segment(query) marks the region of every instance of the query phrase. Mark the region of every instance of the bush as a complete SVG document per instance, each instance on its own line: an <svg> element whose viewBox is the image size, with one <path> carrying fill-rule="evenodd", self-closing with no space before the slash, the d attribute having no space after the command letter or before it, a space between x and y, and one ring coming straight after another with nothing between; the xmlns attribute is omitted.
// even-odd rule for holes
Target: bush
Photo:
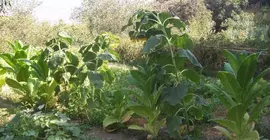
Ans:
<svg viewBox="0 0 270 140"><path fill-rule="evenodd" d="M121 33L121 29L128 21L128 19L136 10L141 8L148 9L152 6L147 2L142 0L134 2L128 1L130 0L125 0L120 2L115 0L104 0L100 1L92 0L84 0L81 6L76 8L73 13L73 18L82 22L87 23L89 28L93 34L97 34L103 32Z"/></svg>
<svg viewBox="0 0 270 140"><path fill-rule="evenodd" d="M252 13L242 12L239 14L234 13L233 17L228 19L223 25L223 26L227 26L229 28L225 31L223 31L223 35L227 38L229 42L233 42L234 44L238 46L243 45L247 47L264 48L268 47L270 44L270 36L269 32L270 30L270 26L266 24L257 23L256 19L255 18L255 14Z"/></svg>
<svg viewBox="0 0 270 140"><path fill-rule="evenodd" d="M207 38L212 32L213 31L214 23L212 20L212 12L206 8L206 7L203 0L197 0L196 7L197 7L196 14L188 21L189 27L189 35L194 39L192 40L197 41L203 39L203 40Z"/></svg>
<svg viewBox="0 0 270 140"><path fill-rule="evenodd" d="M129 38L125 37L121 37L120 43L119 47L116 48L116 52L119 54L121 59L120 60L121 63L130 64L135 63L141 59L142 59L141 51L143 47L143 43L145 43L141 41L131 40Z"/></svg>
<svg viewBox="0 0 270 140"><path fill-rule="evenodd" d="M232 13L237 13L241 12L241 7L245 6L246 4L245 0L241 1L227 0L205 0L205 3L208 9L212 11L212 18L214 22L215 20L215 31L218 32L222 31L223 30L227 28L220 25L227 19L231 17L232 17Z"/></svg>
<svg viewBox="0 0 270 140"><path fill-rule="evenodd" d="M82 139L86 136L82 134L82 131L80 127L73 123L70 123L70 118L68 118L65 114L59 113L49 113L45 114L40 112L34 113L32 111L26 110L27 111L22 111L15 116L11 121L11 122L5 125L4 127L0 128L0 139ZM34 114L29 114L32 113Z"/></svg>
<svg viewBox="0 0 270 140"><path fill-rule="evenodd" d="M168 11L171 14L178 17L188 25L190 38L191 37L194 41L197 41L201 39L206 39L208 35L212 33L214 25L214 21L212 19L212 11L211 11L206 7L205 2L204 0L183 0L180 2L175 0L165 1L158 0L158 3L154 5L156 9L164 11Z"/></svg>
<svg viewBox="0 0 270 140"><path fill-rule="evenodd" d="M92 39L93 38L88 29L87 25L83 24L75 25L67 25L60 21L58 24L53 25L46 22L44 22L40 23L35 20L32 15L22 15L18 14L16 15L8 16L4 16L0 17L0 31L1 29L0 36L1 36L0 41L0 51L4 51L9 49L6 42L8 40L20 40L27 43L27 44L31 44L36 47L39 46L39 47L44 45L48 40L49 39L53 38L57 33L61 31L65 31L71 35L74 39L74 44L72 45L77 45L88 44Z"/></svg>

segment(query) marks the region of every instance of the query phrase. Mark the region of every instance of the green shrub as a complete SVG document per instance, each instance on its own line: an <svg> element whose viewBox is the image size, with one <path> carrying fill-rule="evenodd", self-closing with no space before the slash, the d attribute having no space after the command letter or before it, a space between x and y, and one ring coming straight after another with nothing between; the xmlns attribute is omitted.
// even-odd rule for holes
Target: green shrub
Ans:
<svg viewBox="0 0 270 140"><path fill-rule="evenodd" d="M31 52L31 46L23 44L21 41L15 41L14 43L8 42L13 52L9 53L0 53L0 58L5 61L0 64L0 68L10 75L5 80L6 84L13 89L22 94L22 103L26 103L28 106L36 108L41 105L45 106L43 110L51 109L57 105L57 103L61 103L70 109L70 111L76 114L89 111L99 95L102 90L101 90L106 83L111 84L114 79L114 75L106 66L107 61L113 61L117 60L117 55L113 50L118 44L118 38L113 35L108 33L97 36L94 42L80 48L76 53L70 52L68 48L71 46L72 38L64 32L60 32L57 37L47 42L46 47L37 52Z"/></svg>
<svg viewBox="0 0 270 140"><path fill-rule="evenodd" d="M216 126L215 128L222 132L225 136L231 139L236 139L243 140L249 138L256 140L260 139L258 132L254 130L255 122L258 118L264 107L270 104L269 100L270 98L268 90L268 95L254 104L252 104L257 98L261 96L260 91L265 87L259 84L259 82L266 74L270 72L270 68L264 70L263 72L256 74L258 59L259 54L256 53L248 55L244 53L237 55L235 55L227 51L224 51L224 55L227 59L228 63L226 62L224 66L225 71L219 71L217 76L220 80L224 90L216 86L212 85L208 85L214 92L215 90L216 95L220 101L227 109L226 118L219 118L215 119L216 122L223 126L223 127Z"/></svg>
<svg viewBox="0 0 270 140"><path fill-rule="evenodd" d="M218 32L222 31L223 30L227 28L225 26L225 28L221 26L224 21L232 16L233 13L238 13L242 11L241 6L244 6L248 3L244 2L247 0L240 1L230 0L205 0L205 3L208 9L212 11L212 18L214 22L215 20L215 31Z"/></svg>
<svg viewBox="0 0 270 140"><path fill-rule="evenodd" d="M197 0L196 7L196 12L193 17L189 19L187 23L188 23L189 33L188 33L195 42L200 41L198 40L203 40L207 39L208 36L213 32L214 22L212 19L212 12L206 8L205 3L204 5L204 0Z"/></svg>
<svg viewBox="0 0 270 140"><path fill-rule="evenodd" d="M90 30L93 34L98 34L104 32L111 32L115 34L117 34L121 33L121 28L125 25L128 20L129 17L138 9L145 8L143 9L148 9L152 6L146 1L140 0L135 2L135 1L124 0L120 2L116 0L104 0L100 1L92 0L83 0L83 1L80 7L75 8L73 14L73 18L85 23L87 23Z"/></svg>
<svg viewBox="0 0 270 140"><path fill-rule="evenodd" d="M82 139L85 137L82 133L82 132L81 128L77 125L72 123L70 123L70 118L68 118L65 114L59 113L47 113L47 114L39 112L35 113L27 111L23 111L19 113L18 113L10 122L0 129L0 139L27 139L31 140L38 139L52 139L50 140L57 139Z"/></svg>
<svg viewBox="0 0 270 140"><path fill-rule="evenodd" d="M49 23L45 22L40 22L42 23L37 22L32 15L24 15L14 14L16 15L6 16L0 16L0 31L1 29L0 36L1 36L0 41L0 50L3 51L9 50L8 45L7 47L6 41L13 40L20 40L27 43L32 45L35 47L40 47L44 46L47 41L57 35L57 33L61 31L65 31L72 36L73 40L73 45L77 46L81 45L86 44L92 40L93 40L93 36L91 35L88 27L84 24L72 25L64 24L63 22L59 22L58 24L53 25Z"/></svg>
<svg viewBox="0 0 270 140"><path fill-rule="evenodd" d="M200 68L202 67L190 50L192 45L192 41L186 33L186 26L178 17L174 17L166 12L159 12L143 10L139 10L131 17L127 25L123 29L131 26L132 28L129 33L131 39L141 39L146 40L142 50L142 55L146 57L146 58L143 64L138 66L138 69L132 70L130 71L131 77L130 82L142 91L140 92L132 92L131 96L135 97L135 101L128 108L146 121L143 126L135 124L129 126L128 129L132 129L146 131L149 133L148 138L152 138L157 136L160 129L166 124L169 132L170 136L181 139L182 135L179 129L179 125L186 125L185 130L185 134L189 134L191 124L190 120L194 119L198 120L202 118L202 115L199 108L194 100L200 97L197 95L193 94L193 90L187 87L186 83L198 83L200 80L200 75L194 69L186 69L184 64L188 61L196 67ZM165 113L162 111L169 109L170 111Z"/></svg>
<svg viewBox="0 0 270 140"><path fill-rule="evenodd" d="M165 1L157 0L159 1L155 4L155 8L159 11L164 11L168 12L174 16L178 17L188 25L188 30L190 37L196 41L207 38L207 37L212 31L214 26L214 22L212 19L212 11L211 11L206 7L205 2L204 0L180 0L182 1L176 0Z"/></svg>
<svg viewBox="0 0 270 140"><path fill-rule="evenodd" d="M227 30L223 31L223 33L224 37L228 39L228 41L238 46L242 45L248 47L262 48L266 48L269 46L270 42L270 37L269 33L270 27L266 24L262 24L257 22L255 17L256 15L252 13L242 12L239 14L234 14L233 17L226 20L223 25L228 27Z"/></svg>
<svg viewBox="0 0 270 140"><path fill-rule="evenodd" d="M116 51L120 56L120 62L126 64L133 64L142 59L141 52L143 46L143 42L139 40L132 40L126 37L121 37L120 43L118 47L117 46Z"/></svg>

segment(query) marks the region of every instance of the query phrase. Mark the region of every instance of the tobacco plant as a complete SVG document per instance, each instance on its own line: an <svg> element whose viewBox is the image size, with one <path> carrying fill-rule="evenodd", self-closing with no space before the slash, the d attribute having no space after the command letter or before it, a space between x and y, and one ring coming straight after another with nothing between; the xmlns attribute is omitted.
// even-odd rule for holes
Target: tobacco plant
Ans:
<svg viewBox="0 0 270 140"><path fill-rule="evenodd" d="M59 98L67 104L71 104L76 102L79 104L73 104L73 106L84 107L93 105L95 93L100 91L105 82L112 83L114 76L112 72L104 65L108 61L117 61L117 56L110 53L114 53L113 48L117 46L118 39L111 34L102 34L96 38L94 43L82 47L79 51L74 53L69 50L72 43L72 38L64 32L60 32L57 37L47 42L46 47L35 54L31 56L27 49L30 48L19 41L15 41L13 44L9 42L9 46L13 49L13 53L4 53L0 54L5 63L1 64L1 69L3 69L11 75L5 79L5 83L23 95L22 101L28 105L37 107L41 105L45 105L45 109L54 107ZM80 54L82 58L80 62ZM68 102L73 100L75 102Z"/></svg>
<svg viewBox="0 0 270 140"><path fill-rule="evenodd" d="M66 106L70 108L69 111L74 113L83 112L87 113L98 106L100 98L104 84L111 84L114 79L114 75L110 69L105 65L109 61L117 61L118 59L117 54L113 50L118 44L118 37L108 33L104 33L98 36L97 36L94 42L88 45L82 46L79 50L77 54L67 51L65 53L67 60L64 64L62 69L58 69L56 77L57 77L63 88L61 88L60 95L61 100ZM60 80L61 78L64 79L67 74L68 76L67 80ZM82 61L79 61L80 58L77 55L81 56Z"/></svg>
<svg viewBox="0 0 270 140"><path fill-rule="evenodd" d="M112 92L110 91L102 93L102 104L100 105L110 105L112 109L108 115L103 121L103 127L107 132L111 132L116 130L120 128L124 128L125 126L124 124L128 122L131 118L134 113L134 112L128 109L129 95L129 90L120 89Z"/></svg>
<svg viewBox="0 0 270 140"><path fill-rule="evenodd" d="M167 120L174 120L173 122L167 121L168 129L173 131L177 129L181 121L181 117L177 117L179 112L176 113L175 116L168 116L161 118L164 102L167 102L172 108L180 104L189 91L187 86L181 82L185 78L192 82L196 83L200 81L200 76L195 70L189 69L185 69L186 59L187 59L195 66L200 68L201 66L194 55L189 50L192 46L192 42L185 30L186 26L179 18L173 17L168 13L164 12L159 13L142 10L135 13L130 19L128 24L123 29L132 26L132 29L129 33L131 39L142 39L146 41L142 50L141 53L146 56L146 66L147 68L131 71L132 78L137 82L136 86L142 90L142 95L135 93L134 94L138 102L136 106L131 106L130 109L140 116L146 119L147 123L142 127L131 125L129 129L136 129L148 131L153 137L157 136L159 130L166 122L166 117L168 117ZM185 114L190 110L186 107L184 107ZM185 115L188 124L190 119L187 115ZM173 126L168 123L172 123L177 124ZM199 111L195 106L191 107Z"/></svg>
<svg viewBox="0 0 270 140"><path fill-rule="evenodd" d="M239 55L235 55L228 51L224 51L224 55L227 59L228 63L226 62L224 66L226 71L220 71L217 76L220 80L222 84L224 89L220 89L219 87L212 85L207 85L213 90L214 90L221 103L227 108L227 114L225 119L215 119L216 122L224 127L217 126L216 129L220 130L222 133L230 139L237 139L241 140L254 139L260 139L258 132L254 130L255 122L258 118L263 108L270 103L270 96L265 97L253 106L253 102L260 96L260 91L264 88L258 84L259 80L263 78L263 76L270 72L270 68L265 70L260 73L257 73L257 66L259 54L254 53L249 55L243 53Z"/></svg>
<svg viewBox="0 0 270 140"><path fill-rule="evenodd" d="M160 100L163 88L163 86L158 86L158 84L157 80L158 76L155 72L155 68L139 67L139 70L132 70L131 73L133 80L132 80L135 85L142 91L142 93L138 92L133 93L132 96L136 97L136 102L132 102L129 106L131 106L129 108L135 113L147 121L146 122L143 126L135 125L130 125L128 128L130 129L141 130L149 132L151 134L147 137L150 138L157 136L159 131L164 125L166 123L166 119L164 118L160 118L161 111L162 109L162 103L161 105L162 100Z"/></svg>
<svg viewBox="0 0 270 140"><path fill-rule="evenodd" d="M44 53L38 54L32 57L30 55L27 50L29 46L25 45L19 41L15 41L15 43L13 44L9 42L9 46L12 48L13 52L11 53L2 53L0 56L5 62L1 66L4 70L12 76L10 77L6 77L5 81L7 85L13 88L19 93L23 95L22 101L28 105L32 106L36 104L40 104L44 103L46 105L51 106L55 103L54 92L54 88L56 87L56 83L54 80L46 81L46 77L48 76L48 68L47 68L43 58Z"/></svg>

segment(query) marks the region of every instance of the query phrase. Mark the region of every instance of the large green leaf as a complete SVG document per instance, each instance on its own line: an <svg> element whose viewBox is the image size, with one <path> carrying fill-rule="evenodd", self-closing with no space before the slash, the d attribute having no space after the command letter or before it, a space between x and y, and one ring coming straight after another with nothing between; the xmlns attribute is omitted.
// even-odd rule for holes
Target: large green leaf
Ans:
<svg viewBox="0 0 270 140"><path fill-rule="evenodd" d="M49 68L53 69L57 69L60 65L62 65L65 59L65 54L61 52L57 51L59 52L54 53L49 60L48 64Z"/></svg>
<svg viewBox="0 0 270 140"><path fill-rule="evenodd" d="M47 89L46 89L48 94L51 96L52 96L55 90L58 85L56 81L54 80L52 80L49 84Z"/></svg>
<svg viewBox="0 0 270 140"><path fill-rule="evenodd" d="M188 94L184 97L183 101L185 101L183 102L187 104L194 100L194 98L197 96L194 94Z"/></svg>
<svg viewBox="0 0 270 140"><path fill-rule="evenodd" d="M96 44L92 46L92 51L96 53L98 53L100 49L99 45Z"/></svg>
<svg viewBox="0 0 270 140"><path fill-rule="evenodd" d="M84 55L83 56L83 60L84 62L88 62L93 60L96 59L97 56L96 53L89 51Z"/></svg>
<svg viewBox="0 0 270 140"><path fill-rule="evenodd" d="M103 84L104 79L102 75L96 72L89 71L88 73L88 77L90 82L91 83L96 87L94 88L101 89L102 88L104 83Z"/></svg>
<svg viewBox="0 0 270 140"><path fill-rule="evenodd" d="M58 83L61 83L62 77L63 79L64 70L60 69L57 70L57 72L56 70L54 74L53 72L53 76L54 80Z"/></svg>
<svg viewBox="0 0 270 140"><path fill-rule="evenodd" d="M89 50L91 49L92 45L84 45L86 46L81 46L80 50L79 48L79 53L83 54Z"/></svg>
<svg viewBox="0 0 270 140"><path fill-rule="evenodd" d="M49 67L47 62L45 61L44 60L48 57L49 53L49 51L45 49L45 50L42 51L38 60L37 64L40 69L39 70L39 71L42 75L43 79L46 79L48 77L49 71Z"/></svg>
<svg viewBox="0 0 270 140"><path fill-rule="evenodd" d="M267 97L266 97L263 99L257 104L253 107L250 113L250 117L248 121L248 122L252 122L256 120L259 116L264 107L270 104L270 96L269 96Z"/></svg>
<svg viewBox="0 0 270 140"><path fill-rule="evenodd" d="M141 105L138 105L134 106L130 106L129 108L138 115L145 118L149 119L153 119L154 117L153 110L150 108L146 106Z"/></svg>
<svg viewBox="0 0 270 140"><path fill-rule="evenodd" d="M21 84L15 80L7 77L5 79L7 85L13 88L18 89L22 91L23 91L23 88Z"/></svg>
<svg viewBox="0 0 270 140"><path fill-rule="evenodd" d="M199 83L200 81L200 77L199 73L198 73L194 70L188 69L186 69L182 71L182 75L189 79L190 80L196 83Z"/></svg>
<svg viewBox="0 0 270 140"><path fill-rule="evenodd" d="M230 139L233 139L233 137L231 133L226 129L222 127L217 126L213 127L218 130L224 135Z"/></svg>
<svg viewBox="0 0 270 140"><path fill-rule="evenodd" d="M147 79L147 75L146 75L143 73L137 70L130 70L130 73L132 77L133 78L139 83L143 85L144 84L146 83Z"/></svg>
<svg viewBox="0 0 270 140"><path fill-rule="evenodd" d="M258 55L256 54L251 54L253 55L248 56L242 63L239 68L238 72L237 73L237 78L238 82L242 88L246 88L246 87L249 83L250 81L253 77L256 71L257 65L257 59Z"/></svg>
<svg viewBox="0 0 270 140"><path fill-rule="evenodd" d="M258 83L260 79L261 79L267 74L270 72L270 68L267 69L263 71L254 79L252 83L249 87L251 88L256 84Z"/></svg>
<svg viewBox="0 0 270 140"><path fill-rule="evenodd" d="M202 68L202 66L198 61L196 57L194 55L190 50L181 49L178 54L179 54L180 57L184 57L188 59L192 64L198 67Z"/></svg>
<svg viewBox="0 0 270 140"><path fill-rule="evenodd" d="M240 127L242 123L241 123L243 119L246 112L246 108L241 104L237 104L239 105L234 106L230 109L229 109L227 113L227 117L225 117L229 120L234 121L237 125L238 126Z"/></svg>
<svg viewBox="0 0 270 140"><path fill-rule="evenodd" d="M20 40L16 40L15 39L14 44L17 48L17 50L19 50L23 49L24 45L22 41Z"/></svg>
<svg viewBox="0 0 270 140"><path fill-rule="evenodd" d="M253 131L251 132L246 135L245 135L243 140L260 140L260 137L258 132L257 131Z"/></svg>
<svg viewBox="0 0 270 140"><path fill-rule="evenodd" d="M220 71L217 76L220 80L226 92L233 98L237 99L238 101L242 98L239 97L239 95L241 91L241 87L238 82L236 78L232 73L228 72Z"/></svg>
<svg viewBox="0 0 270 140"><path fill-rule="evenodd" d="M0 57L11 67L16 71L16 68L17 62L14 57L10 54L0 54Z"/></svg>
<svg viewBox="0 0 270 140"><path fill-rule="evenodd" d="M6 81L5 83L5 79L1 74L0 77L0 89L2 89L2 86L5 85Z"/></svg>
<svg viewBox="0 0 270 140"><path fill-rule="evenodd" d="M164 22L163 25L168 28L171 28L168 26L172 25L180 30L182 30L186 28L186 27L185 23L181 21L178 17L169 17L171 18L167 18Z"/></svg>
<svg viewBox="0 0 270 140"><path fill-rule="evenodd" d="M16 78L18 82L23 82L21 81L27 82L30 76L29 67L30 66L25 65L23 66L22 66L16 77Z"/></svg>
<svg viewBox="0 0 270 140"><path fill-rule="evenodd" d="M85 64L90 71L94 71L98 68L96 68L96 64L92 62L86 62Z"/></svg>
<svg viewBox="0 0 270 140"><path fill-rule="evenodd" d="M162 24L166 19L167 19L171 17L170 13L166 12L160 12L162 13L158 13L158 17Z"/></svg>
<svg viewBox="0 0 270 140"><path fill-rule="evenodd" d="M192 41L187 34L181 35L181 36L176 34L172 36L171 40L172 44L179 48L183 49L187 49L191 48L193 44Z"/></svg>
<svg viewBox="0 0 270 140"><path fill-rule="evenodd" d="M66 65L65 67L66 71L70 73L72 75L79 69L73 65Z"/></svg>
<svg viewBox="0 0 270 140"><path fill-rule="evenodd" d="M66 51L66 55L69 61L69 63L75 66L78 66L79 64L79 58L74 54L72 52Z"/></svg>
<svg viewBox="0 0 270 140"><path fill-rule="evenodd" d="M87 72L81 72L78 74L78 78L79 80L75 82L79 82L77 83L80 84L84 83L85 80L88 74Z"/></svg>
<svg viewBox="0 0 270 140"><path fill-rule="evenodd" d="M151 36L145 43L144 47L142 51L144 54L147 54L152 52L162 41L160 40L162 40L161 36Z"/></svg>
<svg viewBox="0 0 270 140"><path fill-rule="evenodd" d="M49 72L48 63L44 61L38 61L38 63L30 61L28 61L32 63L31 64L30 66L34 69L36 76L43 80L45 80L48 76Z"/></svg>
<svg viewBox="0 0 270 140"><path fill-rule="evenodd" d="M233 69L229 63L225 62L224 67L225 71L232 73L234 75L236 75L235 71Z"/></svg>
<svg viewBox="0 0 270 140"><path fill-rule="evenodd" d="M27 58L27 53L23 50L19 51L16 51L15 56L16 59L25 58Z"/></svg>
<svg viewBox="0 0 270 140"><path fill-rule="evenodd" d="M203 116L202 112L203 111L198 108L194 106L193 106L189 108L188 111L188 112L194 116L195 116L196 121L197 120L201 120Z"/></svg>
<svg viewBox="0 0 270 140"><path fill-rule="evenodd" d="M151 95L154 91L155 89L155 83L157 82L153 80L156 78L156 74L155 74L153 75L147 79L147 80L143 86L144 95L145 94Z"/></svg>
<svg viewBox="0 0 270 140"><path fill-rule="evenodd" d="M225 127L231 131L237 134L239 134L240 133L237 127L237 125L234 121L223 119L215 119L214 121L221 125Z"/></svg>
<svg viewBox="0 0 270 140"><path fill-rule="evenodd" d="M119 119L115 118L117 117L111 116L107 116L103 121L103 128L105 128L116 123L119 123L120 122Z"/></svg>
<svg viewBox="0 0 270 140"><path fill-rule="evenodd" d="M25 59L20 59L20 61L21 61L25 64L31 67L32 69L33 67L32 75L33 73L33 77L36 77L43 80L45 79L43 73L42 74L42 70L47 70L45 69L41 69L41 67L35 62L31 60ZM44 79L42 79L43 77Z"/></svg>
<svg viewBox="0 0 270 140"><path fill-rule="evenodd" d="M118 61L117 57L112 54L108 53L102 53L98 55L98 58L102 60L114 61Z"/></svg>
<svg viewBox="0 0 270 140"><path fill-rule="evenodd" d="M175 87L171 87L165 88L163 94L164 92L163 100L169 103L170 105L174 106L178 104L179 102L180 104L181 98L182 100L187 93L188 93L188 88L183 84L181 83L179 84Z"/></svg>
<svg viewBox="0 0 270 140"><path fill-rule="evenodd" d="M215 85L210 84L206 84L207 87L212 90L217 97L223 105L226 105L224 106L228 109L235 105L236 104L230 96L225 92L221 89Z"/></svg>
<svg viewBox="0 0 270 140"><path fill-rule="evenodd" d="M29 94L32 95L35 90L38 90L39 87L38 86L39 82L38 84L38 79L29 79L27 83L28 89L29 90Z"/></svg>
<svg viewBox="0 0 270 140"><path fill-rule="evenodd" d="M180 127L180 126L182 123L182 118L179 116L168 116L166 119L166 123L168 130L168 131L171 136L176 135L174 134L178 132L175 131L178 131Z"/></svg>
<svg viewBox="0 0 270 140"><path fill-rule="evenodd" d="M114 82L115 77L114 73L109 69L105 69L107 70L102 70L101 73L104 79L107 83L112 84L113 80Z"/></svg>
<svg viewBox="0 0 270 140"><path fill-rule="evenodd" d="M7 42L10 48L12 48L12 51L15 53L19 48L16 47L18 46L15 46L12 42L8 41Z"/></svg>
<svg viewBox="0 0 270 140"><path fill-rule="evenodd" d="M67 45L71 45L72 43L72 38L65 32L59 32L58 35L60 38L61 39L67 43L69 44Z"/></svg>
<svg viewBox="0 0 270 140"><path fill-rule="evenodd" d="M5 74L3 73L9 72L16 73L14 69L12 67L8 66L4 66L0 64L0 75Z"/></svg>
<svg viewBox="0 0 270 140"><path fill-rule="evenodd" d="M240 65L239 63L240 63L235 55L228 51L229 50L224 50L223 54L227 59L230 65L234 72L235 73L237 73L238 70Z"/></svg>
<svg viewBox="0 0 270 140"><path fill-rule="evenodd" d="M121 123L125 123L125 122L129 121L134 113L134 112L130 110L131 111L128 111L123 115L121 119Z"/></svg>

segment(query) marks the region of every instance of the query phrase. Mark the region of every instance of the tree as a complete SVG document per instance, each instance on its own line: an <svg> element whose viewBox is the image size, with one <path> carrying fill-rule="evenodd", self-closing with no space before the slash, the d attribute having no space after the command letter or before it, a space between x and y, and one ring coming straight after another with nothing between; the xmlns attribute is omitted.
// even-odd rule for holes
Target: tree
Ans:
<svg viewBox="0 0 270 140"><path fill-rule="evenodd" d="M31 15L33 13L34 9L38 7L38 6L42 4L43 3L39 0L11 0L11 4L12 6L9 11L12 14L25 15Z"/></svg>
<svg viewBox="0 0 270 140"><path fill-rule="evenodd" d="M0 0L0 13L5 13L7 9L7 7L10 7L11 6L10 1L11 0Z"/></svg>
<svg viewBox="0 0 270 140"><path fill-rule="evenodd" d="M227 29L227 27L223 27L221 26L223 22L227 19L232 17L233 13L239 14L245 6L246 6L247 2L246 0L205 0L205 3L208 9L212 11L212 20L215 21L215 31L218 32L222 31Z"/></svg>
<svg viewBox="0 0 270 140"><path fill-rule="evenodd" d="M87 23L89 27L89 28L93 33L94 34L105 31L110 32L116 33L120 33L121 32L121 28L127 23L128 17L129 17L138 9L149 9L150 6L149 1L141 0L134 1L126 0L99 0L101 1L93 0L83 0L81 6L74 9L73 11L72 18L81 22Z"/></svg>

